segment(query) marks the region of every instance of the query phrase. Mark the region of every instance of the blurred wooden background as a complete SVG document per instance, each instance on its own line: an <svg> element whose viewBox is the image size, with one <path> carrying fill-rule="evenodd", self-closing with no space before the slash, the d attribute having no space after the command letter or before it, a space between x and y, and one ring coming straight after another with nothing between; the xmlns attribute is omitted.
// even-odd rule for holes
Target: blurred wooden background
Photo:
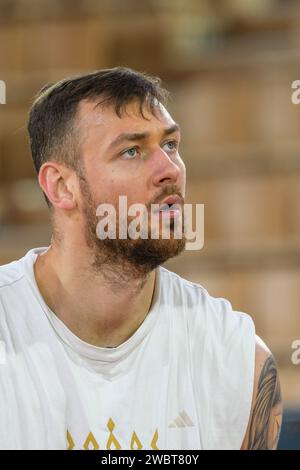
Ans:
<svg viewBox="0 0 300 470"><path fill-rule="evenodd" d="M76 73L120 65L129 66L161 77L173 95L168 109L184 129L181 153L187 165L188 187L187 202L205 203L205 246L200 252L188 252L168 262L166 266L184 276L205 286L212 295L228 298L235 309L247 312L253 317L258 333L272 349L280 367L285 402L300 406L300 367L291 363L292 342L300 336L300 107L291 103L291 83L300 77L300 2L293 0L151 0L144 1L101 0L0 0L0 79L7 83L7 103L0 106L0 264L21 257L31 247L48 245L51 236L46 205L39 189L28 149L26 130L27 114L34 95L44 84Z"/></svg>

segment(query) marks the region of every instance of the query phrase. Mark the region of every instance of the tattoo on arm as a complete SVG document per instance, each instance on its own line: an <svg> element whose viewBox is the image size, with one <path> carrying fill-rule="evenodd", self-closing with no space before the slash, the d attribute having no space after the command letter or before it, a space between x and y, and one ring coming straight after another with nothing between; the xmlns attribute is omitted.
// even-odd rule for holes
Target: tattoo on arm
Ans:
<svg viewBox="0 0 300 470"><path fill-rule="evenodd" d="M275 361L272 355L266 359L260 375L258 385L257 396L250 423L249 431L248 450L269 450L276 449L279 438L281 425L282 407L282 403L280 385Z"/></svg>

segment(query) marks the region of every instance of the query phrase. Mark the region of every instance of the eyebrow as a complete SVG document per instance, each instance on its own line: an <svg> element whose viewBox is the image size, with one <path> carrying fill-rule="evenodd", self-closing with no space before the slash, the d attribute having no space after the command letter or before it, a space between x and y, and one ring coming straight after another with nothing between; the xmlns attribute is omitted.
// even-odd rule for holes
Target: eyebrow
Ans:
<svg viewBox="0 0 300 470"><path fill-rule="evenodd" d="M110 149L120 144L125 141L132 141L143 140L149 137L151 133L145 132L143 133L123 133L121 134L112 141L109 145L108 149ZM180 132L180 127L178 123L175 123L171 126L163 130L163 137L173 133L177 131Z"/></svg>

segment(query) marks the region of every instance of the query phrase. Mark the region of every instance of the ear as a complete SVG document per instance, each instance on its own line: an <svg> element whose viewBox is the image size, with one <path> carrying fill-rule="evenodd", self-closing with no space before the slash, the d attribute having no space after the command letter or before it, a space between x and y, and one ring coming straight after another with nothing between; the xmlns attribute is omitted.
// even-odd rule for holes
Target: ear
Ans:
<svg viewBox="0 0 300 470"><path fill-rule="evenodd" d="M66 210L72 210L77 206L75 190L75 186L73 182L74 176L74 171L59 163L51 161L47 161L41 166L38 178L40 186L54 207Z"/></svg>

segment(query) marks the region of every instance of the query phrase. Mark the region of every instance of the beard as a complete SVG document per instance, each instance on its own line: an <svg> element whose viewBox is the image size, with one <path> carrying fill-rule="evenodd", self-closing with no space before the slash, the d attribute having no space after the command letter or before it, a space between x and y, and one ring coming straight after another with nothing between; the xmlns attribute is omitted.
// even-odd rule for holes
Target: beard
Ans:
<svg viewBox="0 0 300 470"><path fill-rule="evenodd" d="M80 183L82 195L82 204L84 223L85 240L92 253L92 268L95 273L103 275L104 278L111 283L115 281L119 289L121 284L128 285L128 280L146 278L148 274L160 265L169 259L178 255L184 250L186 242L183 228L181 238L174 238L174 231L175 221L170 217L170 237L167 239L163 239L160 230L158 239L151 239L151 225L148 231L148 238L142 238L132 239L128 237L125 239L118 238L119 228L118 223L116 229L116 238L108 238L102 239L98 238L96 230L97 230L98 218L96 214L97 206L89 186L85 178L80 178ZM166 197L171 194L178 193L177 186L171 185L161 194L160 198ZM131 219L127 216L128 226ZM117 212L117 221L118 221L118 210ZM150 203L147 208L152 204Z"/></svg>

